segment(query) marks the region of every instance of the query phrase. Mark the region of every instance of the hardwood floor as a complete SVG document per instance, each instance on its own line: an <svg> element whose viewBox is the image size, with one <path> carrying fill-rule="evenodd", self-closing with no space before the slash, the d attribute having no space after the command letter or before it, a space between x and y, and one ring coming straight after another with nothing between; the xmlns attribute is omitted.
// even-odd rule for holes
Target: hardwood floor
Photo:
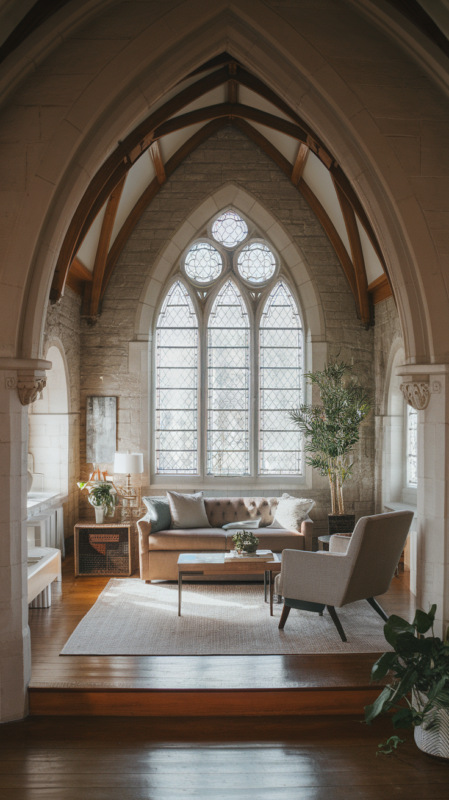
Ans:
<svg viewBox="0 0 449 800"><path fill-rule="evenodd" d="M342 704L350 713L359 712L377 690L369 684L370 669L376 658L374 654L279 656L97 657L90 656L60 657L59 653L75 627L92 605L109 578L73 578L73 557L64 560L62 584L53 584L53 603L51 609L30 609L30 623L32 646L32 680L30 686L30 707L32 713L59 713L76 714L82 691L85 713L123 713L127 706L141 706L141 713L154 715L176 713L171 695L147 697L148 708L142 707L143 700L135 692L185 692L185 714L191 714L193 701L187 692L235 692L264 690L266 697L265 713L316 713L317 707L310 702L313 695L299 697L299 692L318 690L327 693L321 713L341 713ZM401 573L400 578L394 578L389 591L380 601L388 614L395 613L412 619L415 608L415 599L408 589L408 573ZM224 699L227 709L214 703L214 694L202 700L212 713L245 713L241 697L235 694ZM270 701L267 691L296 691L296 695ZM343 693L338 699L333 690L360 692L351 707ZM245 692L248 713L256 713L258 700Z"/></svg>
<svg viewBox="0 0 449 800"><path fill-rule="evenodd" d="M391 722L379 719L370 727L361 724L360 717L323 717L170 719L30 717L24 721L0 726L0 800L151 800L176 800L180 798L203 800L313 800L390 800L397 797L406 800L434 800L447 797L448 766L425 756L414 745L411 733L405 732L406 743L394 757L376 757L377 745L391 734Z"/></svg>

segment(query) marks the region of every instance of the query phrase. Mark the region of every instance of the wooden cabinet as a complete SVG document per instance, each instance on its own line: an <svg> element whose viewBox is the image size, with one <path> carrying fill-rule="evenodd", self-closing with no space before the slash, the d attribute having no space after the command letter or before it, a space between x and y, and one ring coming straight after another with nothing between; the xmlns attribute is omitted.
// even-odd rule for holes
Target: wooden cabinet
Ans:
<svg viewBox="0 0 449 800"><path fill-rule="evenodd" d="M130 577L137 568L137 543L135 527L133 523L107 523L101 524L82 522L75 525L74 534L75 576L92 576L97 575Z"/></svg>

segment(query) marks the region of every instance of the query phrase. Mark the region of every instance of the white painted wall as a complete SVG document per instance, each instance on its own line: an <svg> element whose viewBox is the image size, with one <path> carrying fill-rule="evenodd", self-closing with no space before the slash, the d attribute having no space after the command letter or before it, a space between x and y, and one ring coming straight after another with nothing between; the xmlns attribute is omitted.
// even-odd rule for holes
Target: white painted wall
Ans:
<svg viewBox="0 0 449 800"><path fill-rule="evenodd" d="M68 491L69 461L69 409L67 379L65 366L62 354L57 346L53 345L48 349L47 359L52 362L52 368L47 374L47 384L42 394L42 398L37 400L29 408L29 451L33 456L35 473L43 476L43 492L66 495Z"/></svg>

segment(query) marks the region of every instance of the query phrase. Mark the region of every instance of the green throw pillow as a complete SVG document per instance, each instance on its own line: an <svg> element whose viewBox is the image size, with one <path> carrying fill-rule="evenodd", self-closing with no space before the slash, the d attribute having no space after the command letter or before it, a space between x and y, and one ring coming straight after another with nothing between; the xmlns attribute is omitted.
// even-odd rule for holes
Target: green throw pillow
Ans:
<svg viewBox="0 0 449 800"><path fill-rule="evenodd" d="M171 526L171 517L169 504L167 497L159 497L150 496L141 498L147 509L146 519L151 522L151 532L155 533L160 531L169 529Z"/></svg>

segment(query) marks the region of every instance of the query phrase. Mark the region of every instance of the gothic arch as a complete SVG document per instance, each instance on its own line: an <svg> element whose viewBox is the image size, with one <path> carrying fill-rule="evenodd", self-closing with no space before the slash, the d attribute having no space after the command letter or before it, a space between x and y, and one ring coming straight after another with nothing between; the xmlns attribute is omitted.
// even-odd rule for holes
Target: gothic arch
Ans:
<svg viewBox="0 0 449 800"><path fill-rule="evenodd" d="M304 326L305 339L314 342L325 341L325 327L322 303L313 277L310 273L306 260L295 242L269 209L246 190L232 183L221 187L206 198L187 216L155 262L154 266L146 281L140 296L135 318L134 331L136 340L143 341L149 337L156 309L165 290L166 282L175 269L181 255L192 239L197 238L197 231L226 206L231 206L264 231L267 240L272 242L287 267L297 294L298 303Z"/></svg>
<svg viewBox="0 0 449 800"><path fill-rule="evenodd" d="M328 64L325 70L314 69L323 59L313 47L278 16L256 0L242 10L231 3L215 3L207 22L197 23L194 0L187 0L182 7L171 12L173 24L179 14L189 21L182 38L155 22L121 52L79 97L48 146L38 172L32 182L8 252L7 271L19 263L24 271L19 277L22 286L28 282L27 298L23 303L20 291L7 294L14 301L20 323L7 339L7 353L31 357L39 355L44 309L53 270L64 232L96 167L111 151L117 139L132 128L161 96L160 85L171 86L199 64L225 46L301 113L329 146L356 190L381 244L391 275L403 327L408 360L419 362L444 360L449 349L446 332L439 327L438 320L447 317L448 304L434 245L420 208L404 170L360 100L342 81L335 69ZM21 236L26 219L28 223L28 237ZM424 286L425 273L436 276ZM123 71L124 58L129 58L130 69ZM158 74L161 83L156 85L150 75Z"/></svg>

